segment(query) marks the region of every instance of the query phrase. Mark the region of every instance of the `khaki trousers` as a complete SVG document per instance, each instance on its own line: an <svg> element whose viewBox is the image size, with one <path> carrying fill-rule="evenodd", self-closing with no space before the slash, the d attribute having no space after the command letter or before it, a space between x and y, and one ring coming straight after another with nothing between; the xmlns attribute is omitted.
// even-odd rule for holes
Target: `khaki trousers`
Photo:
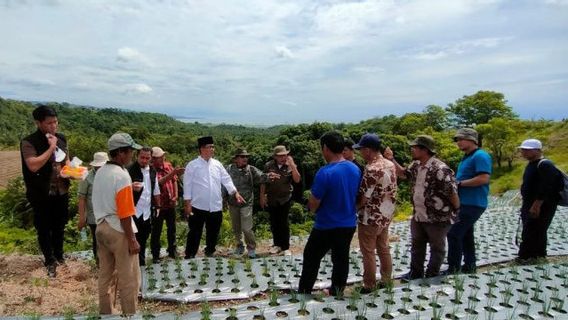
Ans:
<svg viewBox="0 0 568 320"><path fill-rule="evenodd" d="M363 283L365 288L372 289L376 287L376 261L375 254L379 256L380 266L381 282L386 283L390 282L392 277L392 260L390 252L389 243L388 225L384 228L374 225L365 225L358 223L358 238L361 252L363 256L363 265L364 269L363 278Z"/></svg>
<svg viewBox="0 0 568 320"><path fill-rule="evenodd" d="M232 227L235 237L237 243L237 247L243 247L242 235L244 234L244 239L246 244L247 250L255 250L256 246L255 236L253 230L253 206L247 206L241 207L229 205L229 209L232 223Z"/></svg>
<svg viewBox="0 0 568 320"><path fill-rule="evenodd" d="M140 285L140 268L137 254L133 255L129 253L128 241L124 233L114 230L105 220L97 226L96 232L99 263L99 277L98 281L99 299L99 308L100 314L108 314L117 313L114 307L115 301L115 293L117 288L120 295L122 314L131 315L136 313L137 302Z"/></svg>

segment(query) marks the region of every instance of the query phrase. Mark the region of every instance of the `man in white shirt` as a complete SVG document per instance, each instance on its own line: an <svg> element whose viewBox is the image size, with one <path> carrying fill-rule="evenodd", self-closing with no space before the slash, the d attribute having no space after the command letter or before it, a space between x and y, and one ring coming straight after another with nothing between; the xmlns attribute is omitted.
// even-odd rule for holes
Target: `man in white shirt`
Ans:
<svg viewBox="0 0 568 320"><path fill-rule="evenodd" d="M185 258L188 259L194 258L197 253L204 226L206 227L206 239L205 256L211 256L214 254L222 221L222 186L224 186L230 196L234 196L237 203L244 203L244 200L238 192L233 183L231 178L222 164L218 160L213 159L214 153L214 142L211 136L198 138L199 156L187 164L183 178L184 192L184 212L188 220L189 229L185 251Z"/></svg>
<svg viewBox="0 0 568 320"><path fill-rule="evenodd" d="M160 190L155 169L149 165L152 157L152 150L148 147L144 147L138 152L137 161L128 166L128 171L133 182L132 187L134 200L136 208L136 213L134 219L138 232L136 235L137 240L140 245L139 260L140 267L145 265L146 244L151 232L151 221L152 213L159 209L160 205ZM159 254L153 257L154 261L159 261Z"/></svg>

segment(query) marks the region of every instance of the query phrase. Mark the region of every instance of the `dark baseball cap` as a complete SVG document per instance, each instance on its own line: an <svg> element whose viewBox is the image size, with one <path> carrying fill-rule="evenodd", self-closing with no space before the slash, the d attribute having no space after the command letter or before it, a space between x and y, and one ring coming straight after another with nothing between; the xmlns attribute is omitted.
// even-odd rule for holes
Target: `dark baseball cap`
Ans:
<svg viewBox="0 0 568 320"><path fill-rule="evenodd" d="M376 150L379 150L381 146L381 141L378 135L377 134L369 133L365 133L361 138L359 142L353 146L354 149L369 148Z"/></svg>

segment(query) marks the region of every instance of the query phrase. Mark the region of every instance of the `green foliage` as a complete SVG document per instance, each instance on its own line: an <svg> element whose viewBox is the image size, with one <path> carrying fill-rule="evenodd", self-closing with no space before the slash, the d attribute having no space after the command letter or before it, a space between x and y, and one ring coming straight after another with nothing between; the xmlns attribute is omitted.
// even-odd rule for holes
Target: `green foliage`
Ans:
<svg viewBox="0 0 568 320"><path fill-rule="evenodd" d="M25 195L25 187L22 177L18 177L9 181L7 188L3 190L0 190L0 221L12 227L28 229L33 227L33 211Z"/></svg>
<svg viewBox="0 0 568 320"><path fill-rule="evenodd" d="M472 126L487 123L493 118L498 117L508 119L516 118L517 117L510 106L507 105L507 101L502 93L491 91L479 91L474 94L469 96L465 96L448 105L447 111L453 114L454 119L457 123L458 126Z"/></svg>
<svg viewBox="0 0 568 320"><path fill-rule="evenodd" d="M0 253L27 252L25 253L39 254L39 249L37 243L35 230L32 229L28 230L20 228L14 227L4 222L0 222Z"/></svg>
<svg viewBox="0 0 568 320"><path fill-rule="evenodd" d="M512 162L517 151L516 147L519 145L516 140L518 130L514 130L520 127L521 125L520 121L514 119L494 118L487 123L476 126L477 131L483 136L483 146L490 151L498 167L501 167L503 159L507 161L510 169L512 167Z"/></svg>
<svg viewBox="0 0 568 320"><path fill-rule="evenodd" d="M436 105L429 105L420 113L410 113L400 116L390 115L369 119L353 124L344 123L334 124L322 122L307 124L255 128L225 124L212 126L196 123L184 123L162 114L143 112L133 112L114 108L102 109L52 103L59 115L60 129L67 137L71 156L76 156L89 163L94 152L105 150L108 137L117 131L129 132L139 143L150 146L160 146L168 152L167 157L175 166L183 166L197 155L196 140L201 135L213 135L216 143L216 158L227 165L231 161L233 152L238 146L247 149L252 155L249 159L250 164L262 169L267 161L271 159L273 147L278 144L286 145L291 151L302 177L301 186L296 186L290 218L292 235L304 235L310 232L315 217L304 208L315 173L325 162L321 154L319 139L322 134L330 130L336 130L357 142L365 132L378 133L384 144L392 149L398 162L407 165L411 160L408 142L421 133L433 136L437 145L437 156L455 170L463 155L458 149L452 139L455 132L449 125L474 125L484 136L485 148L491 153L497 165L491 180L491 191L497 193L519 188L523 170L526 162L519 157L515 147L525 138L539 138L545 146L545 156L552 160L563 170L568 171L568 122L534 121L518 120L502 94L490 91L480 91L470 96L465 96L452 103L445 109ZM0 251L10 252L17 249L29 252L37 252L37 247L33 225L33 214L26 199L22 178L17 178L9 183L6 189L0 191ZM9 149L17 148L22 137L36 129L31 114L34 104L0 98L0 148ZM73 182L70 194L70 221L66 228L65 250L90 248L90 239L82 241L76 227L77 200L76 195L77 182ZM395 220L405 220L412 214L408 182L400 180ZM271 238L268 213L259 210L257 202L254 215L255 233L259 239ZM229 218L225 213L220 236L220 245L229 245L234 241ZM184 246L187 233L187 223L178 221L177 243ZM502 162L507 162L508 166L500 167ZM164 245L166 232L162 232Z"/></svg>

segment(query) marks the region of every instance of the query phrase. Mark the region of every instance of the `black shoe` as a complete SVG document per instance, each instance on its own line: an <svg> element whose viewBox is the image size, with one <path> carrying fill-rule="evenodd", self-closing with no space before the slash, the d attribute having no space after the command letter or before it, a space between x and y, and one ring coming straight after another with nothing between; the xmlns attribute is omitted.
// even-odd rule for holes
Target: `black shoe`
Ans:
<svg viewBox="0 0 568 320"><path fill-rule="evenodd" d="M361 294L369 294L373 292L374 290L370 288L362 287L359 292Z"/></svg>
<svg viewBox="0 0 568 320"><path fill-rule="evenodd" d="M47 273L48 277L53 278L57 277L56 276L56 265L57 264L53 263L47 266Z"/></svg>
<svg viewBox="0 0 568 320"><path fill-rule="evenodd" d="M169 251L168 253L168 257L174 259L176 259L177 256L176 251Z"/></svg>
<svg viewBox="0 0 568 320"><path fill-rule="evenodd" d="M476 268L475 266L471 267L463 265L461 269L461 273L466 274L475 274L477 269Z"/></svg>
<svg viewBox="0 0 568 320"><path fill-rule="evenodd" d="M208 257L213 257L214 256L214 252L205 252L205 256Z"/></svg>
<svg viewBox="0 0 568 320"><path fill-rule="evenodd" d="M161 262L161 258L157 257L159 258L153 258L153 264L159 264Z"/></svg>
<svg viewBox="0 0 568 320"><path fill-rule="evenodd" d="M64 265L66 261L65 260L62 256L61 258L56 258L57 264L60 266Z"/></svg>
<svg viewBox="0 0 568 320"><path fill-rule="evenodd" d="M195 255L185 255L184 259L189 260L190 259L194 259L195 257Z"/></svg>
<svg viewBox="0 0 568 320"><path fill-rule="evenodd" d="M419 276L411 272L408 272L408 273L402 276L401 279L403 281L409 282L408 281L424 278L421 276Z"/></svg>

